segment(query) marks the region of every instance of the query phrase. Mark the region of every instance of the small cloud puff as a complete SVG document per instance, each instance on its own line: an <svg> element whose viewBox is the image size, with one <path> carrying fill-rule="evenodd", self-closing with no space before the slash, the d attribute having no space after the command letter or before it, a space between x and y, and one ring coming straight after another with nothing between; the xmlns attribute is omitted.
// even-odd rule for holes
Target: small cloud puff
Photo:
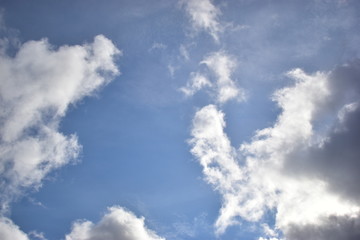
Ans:
<svg viewBox="0 0 360 240"><path fill-rule="evenodd" d="M64 238L67 240L104 240L102 239L111 240L137 240L141 239L152 240L165 240L164 238L160 237L153 231L148 229L145 225L145 221L144 217L137 218L133 213L128 211L123 208L116 206L114 206L109 208L107 213L102 218L99 223L95 224L89 221L79 221L74 223L71 232Z"/></svg>
<svg viewBox="0 0 360 240"><path fill-rule="evenodd" d="M228 54L223 51L220 51L211 53L204 58L200 63L205 65L209 69L211 74L216 81L212 82L203 74L196 72L191 73L191 78L185 87L179 89L187 96L192 96L198 91L205 87L209 87L214 94L216 103L223 104L231 100L244 101L246 98L245 90L237 86L236 82L232 79L232 75L236 67L236 61L234 57Z"/></svg>
<svg viewBox="0 0 360 240"><path fill-rule="evenodd" d="M190 21L193 27L197 31L204 30L208 32L213 38L217 42L219 42L219 34L224 30L220 23L218 18L221 14L220 9L213 5L213 3L209 0L180 0L180 4L184 7L186 12L190 18Z"/></svg>
<svg viewBox="0 0 360 240"><path fill-rule="evenodd" d="M191 78L189 82L188 81L185 87L180 88L180 91L184 93L186 97L192 96L198 91L205 87L211 87L212 85L210 81L203 75L199 73L191 73Z"/></svg>

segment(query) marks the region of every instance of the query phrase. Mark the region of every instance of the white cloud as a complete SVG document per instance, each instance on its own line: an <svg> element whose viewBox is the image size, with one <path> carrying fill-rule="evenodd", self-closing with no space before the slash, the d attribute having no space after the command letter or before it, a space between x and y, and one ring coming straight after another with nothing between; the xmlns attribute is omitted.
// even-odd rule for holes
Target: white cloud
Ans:
<svg viewBox="0 0 360 240"><path fill-rule="evenodd" d="M194 117L191 143L192 151L204 169L205 178L221 193L223 200L221 211L216 223L217 233L223 233L227 227L239 223L239 217L247 221L260 222L266 210L275 209L275 229L283 232L286 239L355 239L359 237L358 224L360 217L359 189L358 184L360 167L358 161L360 154L358 150L360 131L358 125L360 114L357 104L360 100L360 63L356 62L339 68L329 73L307 74L298 68L287 74L296 81L294 85L277 91L273 98L282 110L274 126L257 131L251 142L242 144L236 155L224 131L224 114L211 105L199 110ZM271 238L276 238L275 233L267 231L266 235ZM342 118L338 118L339 112Z"/></svg>
<svg viewBox="0 0 360 240"><path fill-rule="evenodd" d="M95 224L89 221L79 221L74 223L70 234L66 235L66 240L101 240L105 239L108 240L138 240L142 239L151 240L164 240L164 238L159 237L156 233L146 227L144 221L144 217L138 218L132 213L120 207L115 206L109 208L107 214L101 219L99 223Z"/></svg>
<svg viewBox="0 0 360 240"><path fill-rule="evenodd" d="M189 60L190 58L189 52L186 46L182 45L181 44L179 48L180 54L185 60Z"/></svg>
<svg viewBox="0 0 360 240"><path fill-rule="evenodd" d="M281 239L276 238L270 237L272 238L265 238L261 237L257 240L283 240Z"/></svg>
<svg viewBox="0 0 360 240"><path fill-rule="evenodd" d="M227 102L228 100L235 99L241 101L245 100L245 93L243 89L239 88L231 77L236 66L236 60L231 56L222 51L220 51L209 54L201 63L206 65L213 73L216 77L216 83L217 101L221 104Z"/></svg>
<svg viewBox="0 0 360 240"><path fill-rule="evenodd" d="M113 76L119 73L114 63L114 56L121 53L110 40L100 35L95 37L94 42L89 44L70 46L63 46L56 48L50 45L46 39L38 41L30 41L23 44L14 57L6 56L5 51L1 51L0 60L0 81L1 85L0 92L0 142L0 173L2 182L0 186L2 211L6 210L8 203L28 188L40 188L42 179L52 170L67 164L76 158L81 148L77 141L76 135L66 136L59 132L58 127L60 121L70 106L112 80Z"/></svg>
<svg viewBox="0 0 360 240"><path fill-rule="evenodd" d="M18 226L13 223L10 219L4 217L0 217L0 239L5 240L15 240L13 239L20 240L29 240L28 236L23 232L20 230Z"/></svg>
<svg viewBox="0 0 360 240"><path fill-rule="evenodd" d="M237 64L235 58L229 55L222 51L217 51L219 52L214 52L206 56L200 63L207 66L215 80L214 82L211 82L204 74L196 72L191 73L191 79L187 83L185 87L179 89L187 96L192 96L198 91L205 87L209 87L212 91L215 96L215 101L220 104L223 104L230 100L244 101L246 97L245 90L237 86L236 82L232 79L232 75Z"/></svg>
<svg viewBox="0 0 360 240"><path fill-rule="evenodd" d="M188 81L185 87L180 88L180 91L184 93L186 97L187 96L191 96L195 94L198 91L205 87L209 87L212 85L210 81L203 75L199 73L191 73L191 78L189 82Z"/></svg>
<svg viewBox="0 0 360 240"><path fill-rule="evenodd" d="M45 236L44 237L44 233L35 231L30 231L28 235L36 239L43 240L47 240Z"/></svg>
<svg viewBox="0 0 360 240"><path fill-rule="evenodd" d="M172 65L170 62L167 67L171 77L173 78L175 74L175 73L178 69L178 66Z"/></svg>
<svg viewBox="0 0 360 240"><path fill-rule="evenodd" d="M237 204L235 195L239 192L234 184L243 178L243 172L240 168L235 158L235 151L231 146L230 142L223 130L225 126L224 114L213 105L208 105L197 112L193 120L193 126L191 134L193 138L189 141L192 146L192 154L198 158L200 163L202 166L206 181L214 186L215 190L219 191L224 196L224 204L221 210L221 215L217 221L216 225L221 233L226 229L222 226L230 221L234 224L237 222L233 219L234 214L232 211Z"/></svg>
<svg viewBox="0 0 360 240"><path fill-rule="evenodd" d="M265 223L261 224L261 225L266 236L273 237L277 237L278 235L278 234L275 229L270 228L268 224Z"/></svg>
<svg viewBox="0 0 360 240"><path fill-rule="evenodd" d="M219 40L219 35L223 30L218 18L221 14L221 10L214 6L210 0L180 0L180 2L185 8L186 12L190 18L193 28L197 31L204 30L208 32L214 39L217 43Z"/></svg>
<svg viewBox="0 0 360 240"><path fill-rule="evenodd" d="M165 50L167 47L165 44L157 42L155 42L149 50L149 52L153 51L157 49L161 50Z"/></svg>

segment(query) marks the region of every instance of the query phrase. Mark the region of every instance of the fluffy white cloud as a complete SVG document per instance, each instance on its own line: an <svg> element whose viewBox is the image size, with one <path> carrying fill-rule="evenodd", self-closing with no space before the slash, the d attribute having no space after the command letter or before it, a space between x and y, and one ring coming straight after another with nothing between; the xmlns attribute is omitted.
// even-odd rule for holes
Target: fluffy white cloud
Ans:
<svg viewBox="0 0 360 240"><path fill-rule="evenodd" d="M140 240L144 239L149 240L164 240L164 238L159 237L156 233L146 227L144 221L144 217L138 218L132 213L120 207L115 206L109 208L107 214L101 219L99 223L95 224L89 221L79 221L74 223L70 234L66 235L66 240L104 240L102 239L111 240Z"/></svg>
<svg viewBox="0 0 360 240"><path fill-rule="evenodd" d="M358 180L360 171L359 162L360 154L358 150L360 131L358 125L360 114L358 106L360 99L360 65L358 61L348 65L342 66L329 73L318 72L310 75L297 68L287 74L296 81L294 85L277 91L273 98L282 110L274 126L257 131L251 142L242 144L237 155L233 149L224 131L224 114L211 105L199 110L194 117L191 143L193 153L199 160L204 169L205 178L222 194L223 204L216 226L218 234L224 232L227 227L238 223L238 217L248 221L261 222L264 212L270 209L276 209L275 228L283 232L286 239L357 239L360 235L358 229L360 209ZM276 232L265 231L268 237L274 238Z"/></svg>
<svg viewBox="0 0 360 240"><path fill-rule="evenodd" d="M223 30L218 18L221 13L220 9L214 6L210 0L180 0L180 2L185 8L186 12L190 18L192 25L196 31L205 30L213 37L215 41L219 42L219 35Z"/></svg>
<svg viewBox="0 0 360 240"><path fill-rule="evenodd" d="M222 51L217 51L219 52L214 52L208 55L202 60L200 64L205 64L210 71L212 76L215 80L212 82L203 74L197 72L195 73L191 73L191 78L188 82L185 87L179 89L187 96L192 96L198 91L205 87L209 87L215 95L215 99L217 103L222 104L230 100L235 99L239 101L245 100L246 96L244 89L238 87L234 80L232 79L232 75L234 71L236 66L236 62L235 58L229 55Z"/></svg>
<svg viewBox="0 0 360 240"><path fill-rule="evenodd" d="M75 103L84 97L92 94L95 90L111 81L119 72L114 63L114 56L121 53L110 40L100 35L95 37L94 42L82 45L56 47L50 45L46 39L38 41L30 41L22 44L14 57L6 55L5 51L1 51L0 58L0 109L0 174L1 178L0 187L0 193L1 211L6 210L8 203L25 190L32 187L40 187L42 179L52 170L60 167L70 162L76 158L81 148L75 135L66 136L59 132L58 127L59 123L69 106Z"/></svg>
<svg viewBox="0 0 360 240"><path fill-rule="evenodd" d="M5 240L15 240L13 239L20 240L29 240L28 236L23 232L20 230L18 226L13 223L10 219L4 217L0 217L0 239Z"/></svg>

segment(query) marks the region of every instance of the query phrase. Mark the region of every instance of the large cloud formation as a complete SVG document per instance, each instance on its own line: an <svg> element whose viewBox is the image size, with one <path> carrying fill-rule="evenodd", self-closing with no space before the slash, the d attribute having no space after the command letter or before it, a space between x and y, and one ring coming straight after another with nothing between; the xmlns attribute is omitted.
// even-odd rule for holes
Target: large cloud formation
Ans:
<svg viewBox="0 0 360 240"><path fill-rule="evenodd" d="M273 98L282 110L274 126L257 131L251 142L242 144L238 150L232 147L224 131L225 124L224 114L213 105L206 106L196 113L193 122L191 145L193 154L197 157L203 167L206 180L218 190L223 198L223 205L218 219L215 225L218 234L223 233L227 227L240 223L241 219L253 222L261 222L266 211L275 209L275 229L270 229L271 235L264 233L266 238L277 239L276 230L280 230L286 239L356 239L360 238L359 224L360 208L358 179L359 181L359 137L360 65L359 60L337 68L330 72L317 72L309 75L300 69L291 70L287 75L295 80L295 85L275 91Z"/></svg>
<svg viewBox="0 0 360 240"><path fill-rule="evenodd" d="M70 105L91 94L101 86L109 82L119 72L113 61L115 56L121 52L103 35L95 36L94 43L74 46L63 46L57 49L49 44L45 38L39 41L30 41L23 44L14 57L7 56L4 50L0 57L0 79L1 83L0 94L0 142L0 174L1 178L0 189L0 196L1 210L5 211L9 202L28 188L37 188L41 186L42 179L52 170L60 167L75 159L82 147L78 144L76 135L64 136L58 129L59 122Z"/></svg>
<svg viewBox="0 0 360 240"><path fill-rule="evenodd" d="M59 123L65 115L68 108L83 98L92 94L97 90L111 81L120 72L114 62L114 58L121 53L110 40L102 35L97 35L92 43L73 46L63 46L56 48L50 45L46 39L38 41L30 41L20 45L17 53L12 57L6 54L8 44L3 44L0 53L0 109L0 181L0 239L9 240L15 239L24 240L30 239L29 235L24 232L6 216L9 211L10 203L29 189L38 189L42 184L44 178L49 172L76 160L82 146L78 143L76 135L67 136L59 131ZM144 218L138 218L130 212L118 207L111 207L99 224L95 225L88 221L75 223L71 233L67 235L66 239L74 240L117 239L127 240L138 239L162 239L144 226Z"/></svg>
<svg viewBox="0 0 360 240"><path fill-rule="evenodd" d="M72 230L70 234L66 235L66 240L101 240L105 239L110 240L137 240L141 239L152 240L164 240L164 238L159 237L156 233L148 229L145 225L143 217L139 218L132 213L128 211L123 208L117 206L113 206L108 209L108 213L101 219L99 223L95 224L89 221L78 221L73 224Z"/></svg>
<svg viewBox="0 0 360 240"><path fill-rule="evenodd" d="M50 45L46 39L31 41L18 45L18 49L14 56L7 55L12 39L3 38L1 46L0 57L0 109L0 211L0 239L28 239L27 235L18 228L6 215L9 211L9 204L29 189L37 189L41 187L42 181L48 173L75 160L81 150L81 146L78 142L75 134L67 136L59 132L59 123L65 115L68 108L86 96L93 94L96 90L110 82L119 72L114 62L114 57L121 53L110 40L101 35L97 35L92 43L80 45L55 47Z"/></svg>

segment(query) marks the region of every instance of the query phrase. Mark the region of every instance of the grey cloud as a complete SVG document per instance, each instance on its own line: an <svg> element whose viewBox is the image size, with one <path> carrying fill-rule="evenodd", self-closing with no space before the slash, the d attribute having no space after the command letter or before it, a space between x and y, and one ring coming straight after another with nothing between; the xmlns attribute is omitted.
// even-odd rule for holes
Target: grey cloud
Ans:
<svg viewBox="0 0 360 240"><path fill-rule="evenodd" d="M306 239L317 240L356 240L360 239L360 219L358 218L347 216L331 216L323 220L322 225L314 225L310 224L304 225L291 225L285 230L286 239L291 240L302 240Z"/></svg>
<svg viewBox="0 0 360 240"><path fill-rule="evenodd" d="M277 102L282 111L274 125L257 131L251 142L242 144L238 152L232 151L232 146L224 130L225 125L224 114L214 106L207 106L197 112L194 118L191 143L192 151L203 167L206 178L220 193L223 199L220 215L215 225L217 233L223 233L228 226L239 224L239 218L253 222L259 222L267 209L276 209L276 216L275 228L283 232L285 239L292 239L294 232L304 226L314 227L314 236L310 235L301 239L323 239L317 237L316 229L327 229L334 216L353 219L359 216L358 188L359 172L359 143L360 129L358 125L360 116L358 86L358 65L356 61L329 72L317 72L309 75L300 69L289 71L288 76L296 81L294 85L280 89L273 94L273 100ZM339 223L339 236L346 235L347 227Z"/></svg>
<svg viewBox="0 0 360 240"><path fill-rule="evenodd" d="M321 119L333 119L331 126L324 135L323 141L308 148L295 150L288 158L285 168L290 173L319 177L327 182L329 189L341 195L344 199L354 201L359 203L360 191L360 187L358 183L360 182L360 115L360 62L357 60L351 63L339 67L329 74L330 90L332 94L324 105L323 115L317 117Z"/></svg>
<svg viewBox="0 0 360 240"><path fill-rule="evenodd" d="M311 171L316 171L315 174L319 174L329 185L330 189L342 194L347 199L351 199L359 203L360 195L360 187L358 183L360 182L360 127L360 109L356 109L355 111L347 114L345 120L340 129L335 128L327 138L324 144L317 148L311 148L307 156L310 162L312 160Z"/></svg>

